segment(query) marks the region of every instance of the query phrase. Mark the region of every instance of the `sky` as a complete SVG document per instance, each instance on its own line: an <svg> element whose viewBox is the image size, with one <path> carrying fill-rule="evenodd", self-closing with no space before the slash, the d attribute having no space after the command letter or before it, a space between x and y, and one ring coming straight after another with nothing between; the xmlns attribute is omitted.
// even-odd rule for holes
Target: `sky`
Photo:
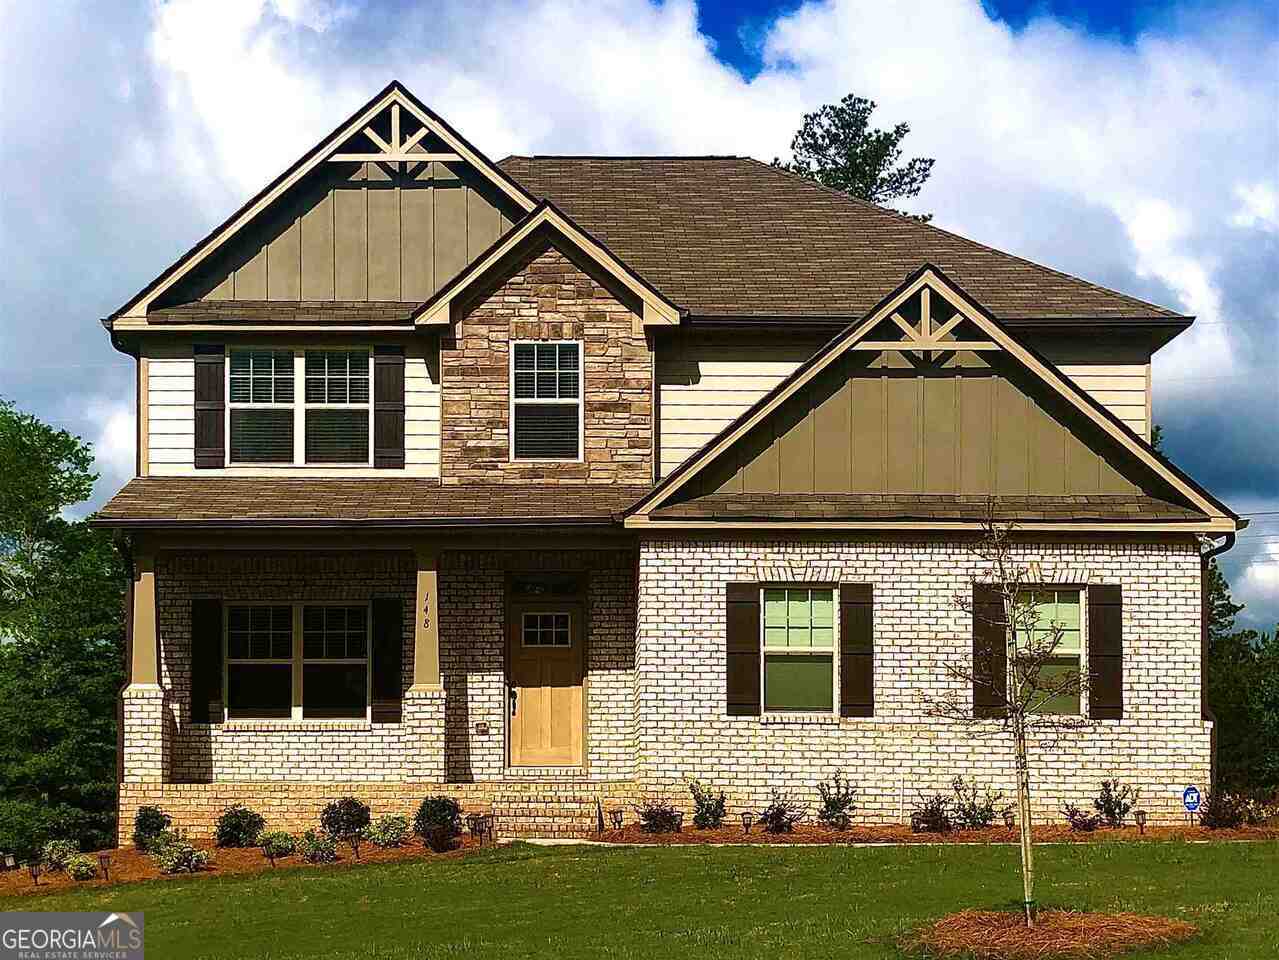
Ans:
<svg viewBox="0 0 1279 960"><path fill-rule="evenodd" d="M1172 459L1253 523L1222 561L1247 626L1272 629L1279 612L1279 4L988 0L738 0L500 0L494 3L388 0L120 0L93 2L0 0L0 396L95 443L101 476L90 508L108 498L134 471L132 361L112 350L98 322L393 78L398 78L495 160L511 153L714 153L783 158L804 113L851 92L876 100L879 126L910 122L907 153L937 158L932 178L912 207L961 234L1197 317L1196 325L1155 356L1153 409Z"/></svg>

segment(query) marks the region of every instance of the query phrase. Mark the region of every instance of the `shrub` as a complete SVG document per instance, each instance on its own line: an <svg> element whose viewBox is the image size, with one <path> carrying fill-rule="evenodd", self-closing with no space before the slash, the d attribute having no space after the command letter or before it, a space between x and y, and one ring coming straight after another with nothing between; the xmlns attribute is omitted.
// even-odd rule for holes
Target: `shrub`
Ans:
<svg viewBox="0 0 1279 960"><path fill-rule="evenodd" d="M66 869L71 858L79 854L79 845L73 840L50 840L43 845L40 856L40 860L47 870L54 872L60 872Z"/></svg>
<svg viewBox="0 0 1279 960"><path fill-rule="evenodd" d="M788 833L792 832L796 824L803 820L807 813L806 809L799 807L786 796L774 789L770 802L760 814L760 822L765 831L771 833Z"/></svg>
<svg viewBox="0 0 1279 960"><path fill-rule="evenodd" d="M1232 829L1240 827L1247 821L1249 801L1241 795L1218 791L1209 794L1205 797L1198 811L1200 825L1208 829Z"/></svg>
<svg viewBox="0 0 1279 960"><path fill-rule="evenodd" d="M951 817L951 799L943 794L936 794L925 799L913 809L911 816L911 830L916 833L950 833L954 828L954 823Z"/></svg>
<svg viewBox="0 0 1279 960"><path fill-rule="evenodd" d="M823 781L817 785L821 803L818 819L823 825L838 830L847 830L852 822L852 813L855 807L856 788L849 781L842 779L841 772L836 772L829 782Z"/></svg>
<svg viewBox="0 0 1279 960"><path fill-rule="evenodd" d="M376 846L383 848L398 847L403 845L408 839L410 835L410 829L408 819L402 816L389 814L379 818L366 831L368 839Z"/></svg>
<svg viewBox="0 0 1279 960"><path fill-rule="evenodd" d="M94 879L97 875L97 868L93 859L84 854L78 853L68 859L65 869L68 874L73 880L82 881Z"/></svg>
<svg viewBox="0 0 1279 960"><path fill-rule="evenodd" d="M295 838L289 833L282 831L269 831L262 834L259 840L264 855L274 868L276 859L293 855L296 851L297 845Z"/></svg>
<svg viewBox="0 0 1279 960"><path fill-rule="evenodd" d="M298 845L298 849L303 859L308 863L325 863L337 860L336 843L333 838L324 833L313 830L308 830L303 834Z"/></svg>
<svg viewBox="0 0 1279 960"><path fill-rule="evenodd" d="M166 830L151 840L148 850L163 874L173 874L185 872L193 873L206 868L211 860L207 851L197 849L180 832Z"/></svg>
<svg viewBox="0 0 1279 960"><path fill-rule="evenodd" d="M321 814L321 825L325 832L336 841L348 843L354 856L359 860L359 847L371 820L370 808L367 804L354 797L347 797L328 803Z"/></svg>
<svg viewBox="0 0 1279 960"><path fill-rule="evenodd" d="M961 830L977 830L991 828L997 820L1002 821L1012 808L1011 804L1000 805L1004 795L987 789L983 793L975 782L970 784L957 775L952 782L954 797L951 805L952 825Z"/></svg>
<svg viewBox="0 0 1279 960"><path fill-rule="evenodd" d="M1117 780L1106 780L1102 782L1098 797L1093 802L1094 808L1107 826L1115 828L1123 827L1128 815L1139 799L1139 791Z"/></svg>
<svg viewBox="0 0 1279 960"><path fill-rule="evenodd" d="M152 841L168 830L172 822L170 817L157 807L144 805L139 807L134 820L134 827L132 839L136 848L143 851L149 851Z"/></svg>
<svg viewBox="0 0 1279 960"><path fill-rule="evenodd" d="M695 808L693 818L694 825L700 829L715 829L721 827L726 815L726 796L722 790L716 795L703 789L699 782L693 781L690 785L690 790L694 803Z"/></svg>
<svg viewBox="0 0 1279 960"><path fill-rule="evenodd" d="M1279 796L1267 797L1259 795L1246 800L1245 821L1249 826L1264 826L1279 825Z"/></svg>
<svg viewBox="0 0 1279 960"><path fill-rule="evenodd" d="M670 803L663 799L645 798L635 809L639 820L640 828L643 832L655 834L676 833L681 830L683 814Z"/></svg>
<svg viewBox="0 0 1279 960"><path fill-rule="evenodd" d="M1062 808L1062 812L1069 824L1071 830L1082 832L1092 832L1098 829L1104 822L1104 818L1099 814L1086 813L1073 804L1067 804Z"/></svg>
<svg viewBox="0 0 1279 960"><path fill-rule="evenodd" d="M215 842L217 847L252 847L258 845L260 836L265 826L265 820L260 814L241 804L233 804L225 809L216 822L215 831Z"/></svg>
<svg viewBox="0 0 1279 960"><path fill-rule="evenodd" d="M415 834L422 838L428 847L435 852L442 852L454 848L456 839L461 834L461 810L459 805L454 799L443 796L425 798L419 806L414 818L413 828Z"/></svg>

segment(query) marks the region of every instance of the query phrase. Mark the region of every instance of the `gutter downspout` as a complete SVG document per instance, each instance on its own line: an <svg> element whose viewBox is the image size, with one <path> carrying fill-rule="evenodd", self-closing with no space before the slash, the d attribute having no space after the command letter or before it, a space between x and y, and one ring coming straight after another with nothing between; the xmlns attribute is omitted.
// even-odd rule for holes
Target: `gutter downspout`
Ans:
<svg viewBox="0 0 1279 960"><path fill-rule="evenodd" d="M1204 549L1211 540L1207 537L1201 537L1201 627L1200 682L1201 718L1212 723L1210 738L1210 791L1215 791L1217 782L1218 762L1218 727L1215 715L1206 699L1206 653L1208 641L1208 626L1209 612L1206 586L1209 563L1217 556L1232 548L1236 541L1236 532L1226 533L1221 543ZM1239 520L1239 528L1248 526L1248 520Z"/></svg>

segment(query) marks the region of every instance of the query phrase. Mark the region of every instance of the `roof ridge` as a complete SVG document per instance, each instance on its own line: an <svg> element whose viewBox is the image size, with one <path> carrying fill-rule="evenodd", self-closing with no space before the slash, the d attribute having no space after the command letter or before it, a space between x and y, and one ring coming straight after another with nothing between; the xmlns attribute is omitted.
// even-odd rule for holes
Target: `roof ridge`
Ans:
<svg viewBox="0 0 1279 960"><path fill-rule="evenodd" d="M780 175L886 217L897 219L914 227L929 230L987 252L1018 261L1049 274L1082 284L1094 290L1122 298L1136 305L1154 309L1163 315L1180 318L1189 316L1093 282L1081 277L1053 268L1023 256L1005 251L930 223L925 222L812 180L785 168L761 161L752 157L744 157L746 161Z"/></svg>

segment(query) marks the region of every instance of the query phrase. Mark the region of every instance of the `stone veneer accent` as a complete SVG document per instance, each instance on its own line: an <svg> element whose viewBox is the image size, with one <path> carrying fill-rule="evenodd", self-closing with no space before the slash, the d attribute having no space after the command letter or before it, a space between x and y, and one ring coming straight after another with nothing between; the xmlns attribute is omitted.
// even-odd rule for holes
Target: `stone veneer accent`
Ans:
<svg viewBox="0 0 1279 960"><path fill-rule="evenodd" d="M442 411L441 475L443 484L557 482L648 483L653 479L653 373L651 353L635 310L553 246L543 246L503 283L470 308L458 322L454 340L444 340L441 351ZM584 463L511 463L509 449L509 341L514 340L581 340L584 344Z"/></svg>
<svg viewBox="0 0 1279 960"><path fill-rule="evenodd" d="M944 673L943 662L971 663L971 621L953 600L970 592L970 577L983 577L980 562L962 545L935 541L703 540L691 538L647 541L641 546L636 667L637 781L645 788L687 802L686 782L695 778L726 791L734 808L759 810L775 788L812 807L817 782L840 770L858 785L858 819L901 823L923 794L948 790L951 777L962 774L1013 795L1012 757L997 720L971 726L930 717L924 697L939 698L950 692L971 703L971 686ZM1188 539L1174 543L1084 543L1028 544L1018 550L1022 562L1039 564L1037 578L1044 583L1115 583L1123 585L1124 719L1089 722L1085 729L1064 734L1058 745L1039 744L1032 758L1033 798L1037 816L1059 820L1063 802L1089 805L1103 778L1118 777L1141 788L1141 803L1155 821L1183 818L1180 797L1186 784L1209 784L1211 727L1200 714L1200 561L1197 546ZM732 581L867 582L874 584L875 716L871 718L793 716L733 717L725 715L725 584Z"/></svg>

